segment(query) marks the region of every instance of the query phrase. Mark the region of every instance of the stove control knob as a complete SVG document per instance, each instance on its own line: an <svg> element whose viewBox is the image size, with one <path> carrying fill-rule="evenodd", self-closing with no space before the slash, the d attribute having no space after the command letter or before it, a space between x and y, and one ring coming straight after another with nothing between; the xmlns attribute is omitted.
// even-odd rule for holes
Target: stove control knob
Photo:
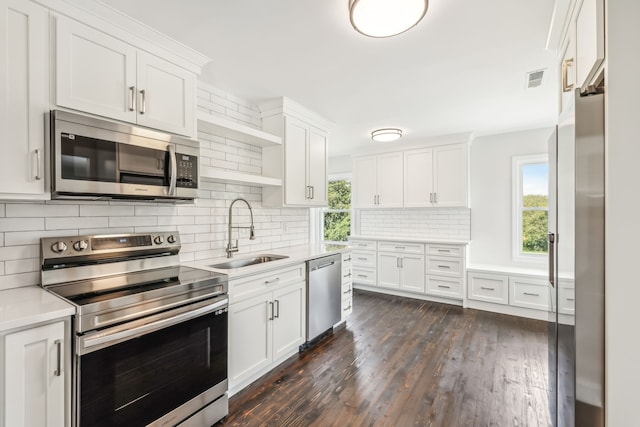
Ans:
<svg viewBox="0 0 640 427"><path fill-rule="evenodd" d="M169 235L167 238L167 242L171 244L174 244L176 241L176 239L174 235Z"/></svg>
<svg viewBox="0 0 640 427"><path fill-rule="evenodd" d="M164 240L162 236L156 236L154 239L155 244L161 245L160 244L164 243Z"/></svg>
<svg viewBox="0 0 640 427"><path fill-rule="evenodd" d="M51 247L51 250L56 253L61 253L67 250L67 245L62 241L57 241L59 242L55 242Z"/></svg>
<svg viewBox="0 0 640 427"><path fill-rule="evenodd" d="M76 251L83 251L88 248L88 244L86 240L82 240L74 242L73 247Z"/></svg>

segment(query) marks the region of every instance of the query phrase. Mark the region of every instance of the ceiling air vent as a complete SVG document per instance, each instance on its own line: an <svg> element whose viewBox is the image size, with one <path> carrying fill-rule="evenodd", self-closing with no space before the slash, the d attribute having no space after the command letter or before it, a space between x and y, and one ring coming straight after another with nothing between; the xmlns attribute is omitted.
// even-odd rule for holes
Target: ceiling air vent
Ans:
<svg viewBox="0 0 640 427"><path fill-rule="evenodd" d="M529 72L525 75L527 75L527 80L526 87L529 88L533 88L538 87L541 85L545 69L541 69L543 70L538 70Z"/></svg>

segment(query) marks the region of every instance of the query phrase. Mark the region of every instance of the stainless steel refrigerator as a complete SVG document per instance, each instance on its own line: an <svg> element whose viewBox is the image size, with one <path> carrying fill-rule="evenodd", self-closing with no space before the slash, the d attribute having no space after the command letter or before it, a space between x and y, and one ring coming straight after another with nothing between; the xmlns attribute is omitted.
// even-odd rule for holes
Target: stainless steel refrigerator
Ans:
<svg viewBox="0 0 640 427"><path fill-rule="evenodd" d="M565 114L550 145L549 155L550 171L549 238L549 281L554 310L550 313L549 347L550 409L553 425L564 427L587 427L604 426L604 284L605 146L604 132L605 118L604 85L590 89L590 94L581 94L579 88L575 93L574 114ZM575 299L575 317L561 312L559 302L567 300L568 291Z"/></svg>

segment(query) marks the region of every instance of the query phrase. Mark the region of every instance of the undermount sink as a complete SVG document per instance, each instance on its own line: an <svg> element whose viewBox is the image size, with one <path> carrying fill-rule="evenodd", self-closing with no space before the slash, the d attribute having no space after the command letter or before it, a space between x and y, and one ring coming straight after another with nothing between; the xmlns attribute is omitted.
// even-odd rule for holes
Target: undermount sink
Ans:
<svg viewBox="0 0 640 427"><path fill-rule="evenodd" d="M223 269L233 269L248 266L266 263L269 262L288 258L288 256L274 255L261 255L254 257L235 260L225 262L211 265L208 266L212 268Z"/></svg>

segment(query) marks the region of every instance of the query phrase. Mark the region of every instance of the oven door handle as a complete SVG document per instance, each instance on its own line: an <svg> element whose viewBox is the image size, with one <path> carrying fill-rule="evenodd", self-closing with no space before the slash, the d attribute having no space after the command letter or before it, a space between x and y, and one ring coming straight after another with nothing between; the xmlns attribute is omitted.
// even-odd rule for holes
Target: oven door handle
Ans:
<svg viewBox="0 0 640 427"><path fill-rule="evenodd" d="M228 306L228 298L184 312L171 317L158 320L138 326L127 328L120 326L102 331L90 336L83 336L78 338L78 346L77 350L80 355L86 354L114 344L145 335L195 318L220 309L226 309Z"/></svg>

